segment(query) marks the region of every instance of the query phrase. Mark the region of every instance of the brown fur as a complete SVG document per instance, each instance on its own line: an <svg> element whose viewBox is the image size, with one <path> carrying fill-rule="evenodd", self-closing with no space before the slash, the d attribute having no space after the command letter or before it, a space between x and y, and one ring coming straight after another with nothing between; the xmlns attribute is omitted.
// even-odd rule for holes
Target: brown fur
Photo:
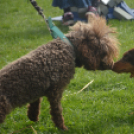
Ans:
<svg viewBox="0 0 134 134"><path fill-rule="evenodd" d="M131 73L131 76L129 77L134 77L134 48L124 53L123 57L118 61L114 64L113 71L117 72L118 73Z"/></svg>
<svg viewBox="0 0 134 134"><path fill-rule="evenodd" d="M74 46L69 45L65 43L60 39L56 39L52 41L45 45L40 46L35 50L15 61L4 67L0 72L0 123L2 123L9 112L16 107L20 107L30 102L28 109L28 116L30 120L34 121L38 120L39 111L40 97L46 96L50 104L52 119L56 126L64 130L68 129L64 124L64 120L62 114L61 100L64 87L70 82L70 79L72 79L75 72L75 66L79 67L84 66L88 70L97 70L95 69L101 70L112 69L113 65L113 58L118 56L118 50L116 37L111 34L114 33L113 29L106 25L105 19L100 18L94 18L87 24L79 22L74 25L74 26L70 28L70 32L66 35Z"/></svg>

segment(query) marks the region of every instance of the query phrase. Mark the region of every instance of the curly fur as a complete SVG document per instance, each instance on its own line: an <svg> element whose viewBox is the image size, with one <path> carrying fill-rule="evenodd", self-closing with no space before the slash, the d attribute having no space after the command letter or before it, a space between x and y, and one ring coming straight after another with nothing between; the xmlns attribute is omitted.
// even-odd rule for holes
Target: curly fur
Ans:
<svg viewBox="0 0 134 134"><path fill-rule="evenodd" d="M75 66L84 66L88 70L94 70L98 69L101 70L112 69L113 65L113 58L118 56L118 48L117 46L118 42L116 37L110 35L113 33L113 29L106 25L106 22L101 18L97 18L86 24L79 22L69 29L71 29L67 36L73 45L73 47L65 43L60 39L56 39L52 41L45 45L40 46L35 50L4 67L0 72L0 123L2 123L9 112L16 107L20 107L28 103L29 103L28 110L28 116L30 120L34 121L38 120L40 104L40 97L46 96L50 104L50 109L51 107L50 114L52 115L52 119L56 126L64 130L68 129L64 124L64 120L62 114L61 100L64 87L70 82L70 79L72 79L75 72Z"/></svg>

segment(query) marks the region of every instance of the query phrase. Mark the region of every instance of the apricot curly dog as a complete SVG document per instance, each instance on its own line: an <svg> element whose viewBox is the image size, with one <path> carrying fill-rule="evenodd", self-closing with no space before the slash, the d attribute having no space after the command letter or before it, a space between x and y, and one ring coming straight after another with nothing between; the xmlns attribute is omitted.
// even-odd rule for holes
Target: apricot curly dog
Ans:
<svg viewBox="0 0 134 134"><path fill-rule="evenodd" d="M75 72L75 67L77 66L79 67L84 66L85 69L90 70L101 70L112 69L113 65L113 58L118 56L118 51L118 45L117 47L118 42L116 38L113 33L114 33L114 29L107 26L105 20L101 18L92 18L89 23L85 23L79 22L70 28L70 32L66 35L73 45L72 46L65 43L59 39L55 39L45 45L40 46L36 50L32 51L26 55L11 63L4 67L0 72L0 123L2 123L7 115L16 107L20 107L30 102L28 109L28 116L30 120L34 121L38 121L39 110L40 100L41 97L46 96L50 104L51 111L50 112L53 121L56 127L66 130L68 128L64 124L64 120L62 114L61 100L64 87L68 84L73 77Z"/></svg>

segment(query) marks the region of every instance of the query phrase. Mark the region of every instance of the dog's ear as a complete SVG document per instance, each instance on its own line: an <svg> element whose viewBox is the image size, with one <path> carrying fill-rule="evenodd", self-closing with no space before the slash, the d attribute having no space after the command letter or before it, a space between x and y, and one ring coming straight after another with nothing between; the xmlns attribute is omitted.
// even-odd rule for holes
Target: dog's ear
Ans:
<svg viewBox="0 0 134 134"><path fill-rule="evenodd" d="M123 55L122 61L127 62L128 62L134 66L134 49L132 49L128 51Z"/></svg>

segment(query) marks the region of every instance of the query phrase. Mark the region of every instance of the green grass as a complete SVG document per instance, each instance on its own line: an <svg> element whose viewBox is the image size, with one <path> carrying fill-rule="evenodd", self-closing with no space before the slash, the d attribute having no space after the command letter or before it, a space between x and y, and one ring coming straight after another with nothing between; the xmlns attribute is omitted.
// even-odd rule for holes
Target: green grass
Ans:
<svg viewBox="0 0 134 134"><path fill-rule="evenodd" d="M74 78L65 90L62 101L63 111L66 126L68 126L69 130L68 132L64 132L55 128L50 118L49 111L49 103L44 96L41 106L41 110L40 119L38 123L30 122L26 115L26 107L19 108L15 109L12 113L8 115L4 123L0 125L0 134L10 134L14 132L16 134L37 134L58 134L123 134L134 134L134 115L129 114L134 111L134 80L129 78L130 74L117 74L111 71L98 71L94 72L90 71L87 71L82 68L76 68L76 73ZM28 0L11 1L9 0L1 0L0 3L0 68L4 67L7 64L18 58L41 45L48 42L52 39L44 21L37 13ZM134 21L125 21L111 20L107 23L117 28L118 33L118 37L121 43L120 48L120 58L124 52L128 50L134 46ZM54 17L62 14L62 11L57 8L51 7L52 0L37 0L38 3L44 10L45 15L48 16ZM78 94L73 94L81 89L89 82L94 79L94 82L90 85L85 90ZM68 31L68 27L62 26L60 22L55 23L65 34ZM134 6L134 2L131 0L126 0L128 5L133 8Z"/></svg>

